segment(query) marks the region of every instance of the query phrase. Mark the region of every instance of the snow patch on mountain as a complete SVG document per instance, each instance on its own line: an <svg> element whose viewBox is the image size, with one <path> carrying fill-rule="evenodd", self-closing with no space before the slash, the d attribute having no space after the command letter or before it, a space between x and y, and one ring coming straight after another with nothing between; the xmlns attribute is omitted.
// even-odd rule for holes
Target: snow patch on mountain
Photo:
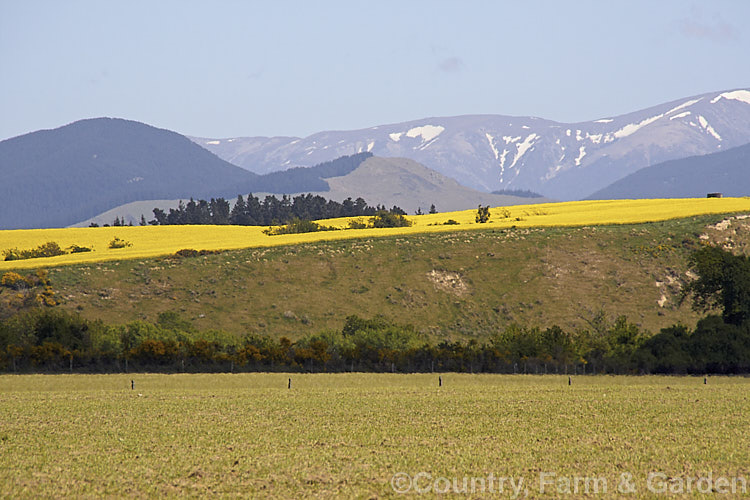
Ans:
<svg viewBox="0 0 750 500"><path fill-rule="evenodd" d="M621 138L629 136L636 132L640 129L658 120L666 114L664 113L658 115L647 118L638 123L633 124L629 124L614 132L614 137Z"/></svg>
<svg viewBox="0 0 750 500"><path fill-rule="evenodd" d="M603 138L603 134L591 134L587 133L586 136L587 139L591 140L591 142L595 144L599 144Z"/></svg>
<svg viewBox="0 0 750 500"><path fill-rule="evenodd" d="M395 142L399 142L400 139L403 134L403 132L399 132L401 133L390 133L389 136L391 140Z"/></svg>
<svg viewBox="0 0 750 500"><path fill-rule="evenodd" d="M612 119L602 119L594 121L594 123L601 123L605 124L610 123L615 120Z"/></svg>
<svg viewBox="0 0 750 500"><path fill-rule="evenodd" d="M680 113L678 114L670 117L670 121L671 120L682 118L691 115L691 113L690 111L686 111L682 113Z"/></svg>
<svg viewBox="0 0 750 500"><path fill-rule="evenodd" d="M713 105L717 102L722 98L730 100L735 100L750 104L750 91L746 90L738 90L736 91L726 92L719 95L710 101Z"/></svg>
<svg viewBox="0 0 750 500"><path fill-rule="evenodd" d="M487 133L485 133L485 137L486 137L493 152L496 160L499 159L499 152L495 145L494 144L494 138L491 134Z"/></svg>
<svg viewBox="0 0 750 500"><path fill-rule="evenodd" d="M710 134L715 138L720 141L722 140L721 136L714 130L712 126L708 124L707 120L701 115L699 115L698 118L700 124L702 128L703 128Z"/></svg>
<svg viewBox="0 0 750 500"><path fill-rule="evenodd" d="M406 132L406 136L411 138L422 137L423 142L431 141L443 132L445 128L441 126L425 125L420 127L415 127Z"/></svg>
<svg viewBox="0 0 750 500"><path fill-rule="evenodd" d="M701 98L697 99L689 100L684 103L673 108L666 113L666 115L668 115L674 112L679 110L690 106L698 102L703 99Z"/></svg>
<svg viewBox="0 0 750 500"><path fill-rule="evenodd" d="M507 149L504 149L499 159L500 161L500 166L499 179L501 183L504 182L505 164L508 151Z"/></svg>
<svg viewBox="0 0 750 500"><path fill-rule="evenodd" d="M524 141L516 145L517 147L517 151L513 161L510 168L513 168L521 158L534 144L534 140L538 137L536 133L532 133L524 139Z"/></svg>
<svg viewBox="0 0 750 500"><path fill-rule="evenodd" d="M586 154L585 147L586 146L581 146L579 149L579 154L575 161L576 166L580 166L582 160Z"/></svg>
<svg viewBox="0 0 750 500"><path fill-rule="evenodd" d="M206 141L206 144L211 145L218 145L222 142L219 140L214 140L212 141Z"/></svg>

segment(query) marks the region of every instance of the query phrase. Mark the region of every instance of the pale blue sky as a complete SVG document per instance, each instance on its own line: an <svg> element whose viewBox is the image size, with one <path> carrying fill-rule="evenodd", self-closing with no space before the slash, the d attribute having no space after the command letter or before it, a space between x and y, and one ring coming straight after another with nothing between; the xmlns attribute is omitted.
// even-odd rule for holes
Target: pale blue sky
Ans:
<svg viewBox="0 0 750 500"><path fill-rule="evenodd" d="M750 1L740 0L515 1L441 0L316 1L62 0L0 0L0 140L90 117L108 116L128 118L189 135L216 137L288 135L305 136L318 131L355 129L434 116L481 114L529 115L570 122L598 119L705 92L750 86Z"/></svg>

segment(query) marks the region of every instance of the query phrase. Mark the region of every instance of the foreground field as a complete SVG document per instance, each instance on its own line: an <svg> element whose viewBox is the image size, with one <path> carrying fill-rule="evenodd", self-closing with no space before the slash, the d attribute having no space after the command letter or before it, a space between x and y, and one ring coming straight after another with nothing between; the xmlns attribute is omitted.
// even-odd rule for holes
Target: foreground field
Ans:
<svg viewBox="0 0 750 500"><path fill-rule="evenodd" d="M438 388L438 375L292 375L292 389L287 389L289 374L214 375L0 376L0 402L4 415L0 425L0 485L4 497L237 495L272 498L392 496L401 491L433 493L472 493L477 497L580 497L584 495L609 498L628 492L640 497L672 493L702 494L709 482L714 491L739 497L750 478L750 379L739 378L681 378L653 377L574 377L570 386L564 376L442 375L443 386Z"/></svg>
<svg viewBox="0 0 750 500"><path fill-rule="evenodd" d="M24 269L49 266L153 257L171 254L181 249L210 250L280 246L321 241L449 231L494 228L554 227L643 223L708 214L736 212L750 209L750 198L714 198L710 199L622 200L611 200L524 205L508 207L504 213L502 208L491 209L492 219L486 224L475 223L476 210L416 216L408 217L414 224L407 228L362 229L273 236L263 234L263 227L253 226L163 226L13 230L0 231L0 252L12 249L27 250L52 241L65 248L75 245L94 249L90 252L18 261L0 261L0 269ZM342 228L348 227L350 218L322 221L322 224ZM112 249L108 245L115 237L127 241L132 246ZM449 220L455 221L459 225L443 225Z"/></svg>

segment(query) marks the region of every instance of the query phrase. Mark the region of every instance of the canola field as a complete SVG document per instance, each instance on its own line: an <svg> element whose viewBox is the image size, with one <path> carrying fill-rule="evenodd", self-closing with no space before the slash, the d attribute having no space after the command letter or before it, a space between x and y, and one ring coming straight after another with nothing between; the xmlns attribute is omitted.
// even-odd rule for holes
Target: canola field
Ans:
<svg viewBox="0 0 750 500"><path fill-rule="evenodd" d="M270 236L262 232L266 227L250 226L152 226L10 230L0 231L0 259L3 251L14 249L25 250L35 248L48 242L56 242L64 249L74 245L92 248L91 252L66 254L61 256L9 261L0 261L0 270L45 267L93 262L154 257L172 254L181 249L218 250L289 245L327 240L403 235L419 233L518 227L583 226L653 222L699 215L750 211L750 198L722 198L584 201L512 206L490 208L490 221L483 224L475 222L476 210L409 216L412 227L376 229L346 229L352 217L319 221L323 225L336 227L343 230L298 234ZM109 244L115 237L126 241L131 245L124 248L109 248ZM444 225L449 219L459 224Z"/></svg>
<svg viewBox="0 0 750 500"><path fill-rule="evenodd" d="M750 494L750 381L736 377L677 377L573 376L571 386L564 375L377 374L225 374L0 375L0 484L4 498L232 497L263 498L391 498L396 497L519 498L740 498Z"/></svg>

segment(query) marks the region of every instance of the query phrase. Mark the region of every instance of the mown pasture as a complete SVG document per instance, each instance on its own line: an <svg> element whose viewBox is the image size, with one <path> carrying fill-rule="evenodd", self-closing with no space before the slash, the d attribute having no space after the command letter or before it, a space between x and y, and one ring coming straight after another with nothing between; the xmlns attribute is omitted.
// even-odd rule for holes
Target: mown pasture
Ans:
<svg viewBox="0 0 750 500"><path fill-rule="evenodd" d="M421 491L454 493L453 477L461 494L464 477L476 478L473 497L514 497L509 481L499 494L497 478L523 479L520 496L616 498L623 480L635 497L652 497L678 490L698 497L709 476L715 491L742 493L743 480L750 479L750 379L743 378L697 377L573 377L569 386L567 376L423 374L415 375L371 374L262 374L184 375L21 375L0 377L0 484L3 496L15 498L221 495L274 498L395 496L394 487ZM597 484L577 482L575 478L595 479Z"/></svg>

